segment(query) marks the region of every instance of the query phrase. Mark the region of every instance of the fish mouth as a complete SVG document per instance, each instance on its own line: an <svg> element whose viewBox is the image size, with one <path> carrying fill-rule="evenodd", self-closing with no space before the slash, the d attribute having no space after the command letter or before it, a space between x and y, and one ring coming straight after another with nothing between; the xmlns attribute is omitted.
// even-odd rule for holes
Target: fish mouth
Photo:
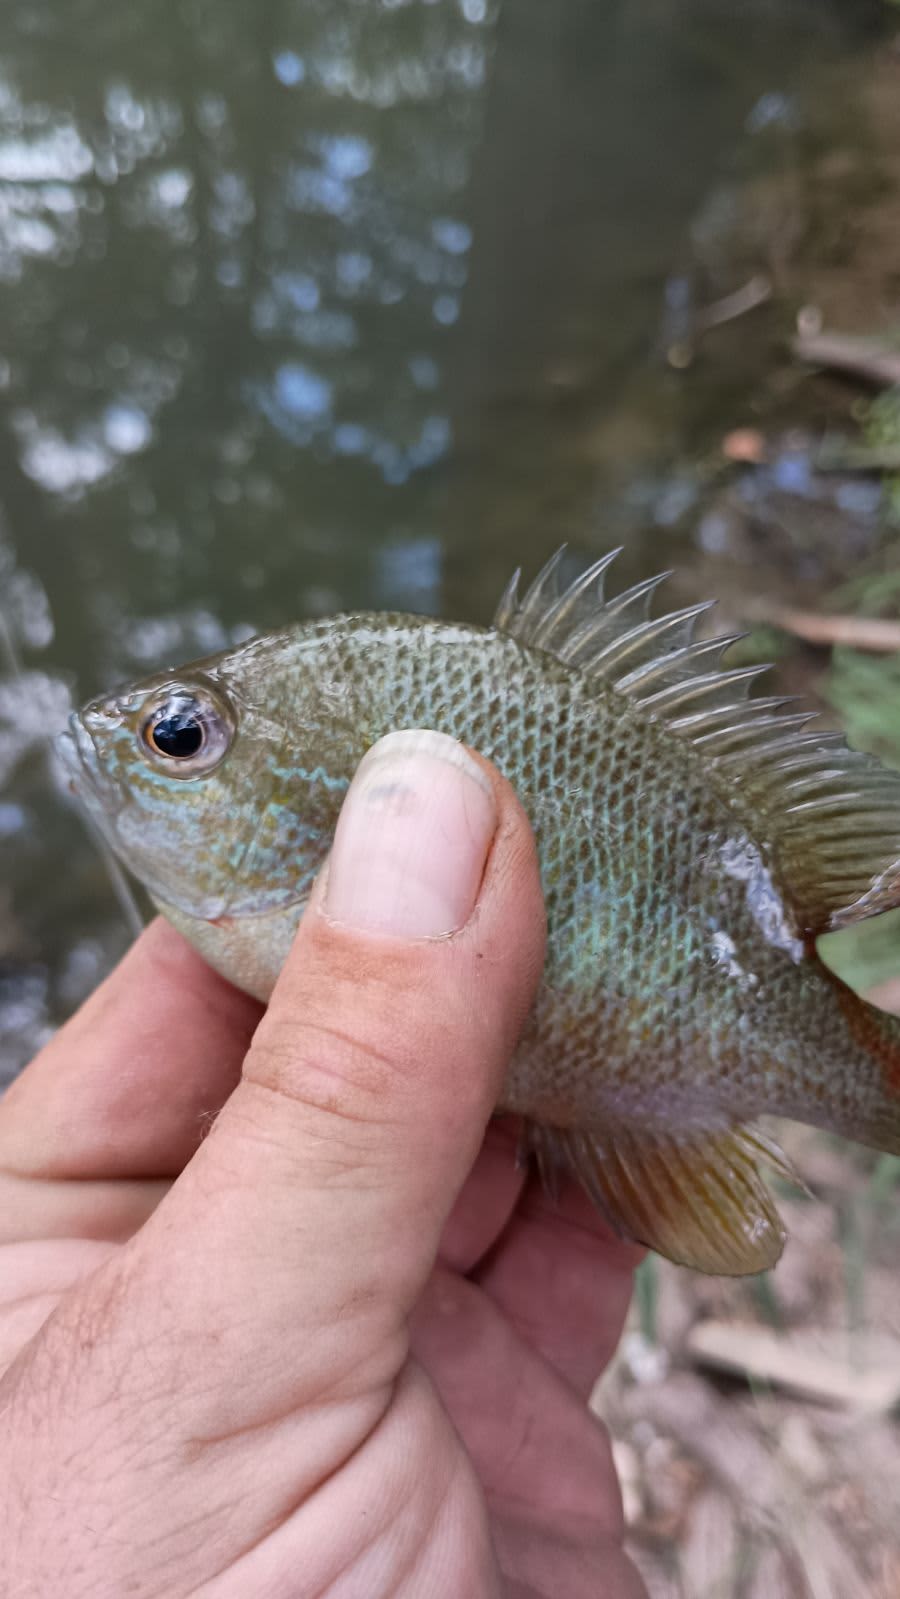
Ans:
<svg viewBox="0 0 900 1599"><path fill-rule="evenodd" d="M114 842L112 820L115 814L121 807L121 798L114 783L105 771L94 742L78 713L70 714L68 729L58 734L54 740L54 749L67 780L67 786L110 842Z"/></svg>

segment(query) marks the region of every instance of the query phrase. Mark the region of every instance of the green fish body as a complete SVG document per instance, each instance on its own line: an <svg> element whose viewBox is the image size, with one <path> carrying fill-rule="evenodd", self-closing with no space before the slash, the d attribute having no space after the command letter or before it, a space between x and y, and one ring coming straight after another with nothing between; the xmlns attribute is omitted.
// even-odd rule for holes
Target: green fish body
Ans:
<svg viewBox="0 0 900 1599"><path fill-rule="evenodd" d="M721 657L731 640L692 642L700 607L650 621L651 583L603 601L605 559L564 589L555 558L521 601L511 585L491 629L396 614L359 614L292 627L85 707L68 736L67 763L111 842L166 915L226 978L267 999L329 845L343 796L363 752L388 730L428 727L450 734L489 757L514 785L535 829L548 917L548 953L540 990L505 1084L501 1107L523 1117L526 1140L548 1182L573 1172L621 1232L701 1270L743 1274L775 1263L784 1232L757 1162L788 1168L776 1146L752 1124L761 1113L794 1118L900 1154L900 1024L866 1004L827 970L816 954L815 937L900 902L900 776L817 731L784 702L747 695L755 671L723 671Z"/></svg>

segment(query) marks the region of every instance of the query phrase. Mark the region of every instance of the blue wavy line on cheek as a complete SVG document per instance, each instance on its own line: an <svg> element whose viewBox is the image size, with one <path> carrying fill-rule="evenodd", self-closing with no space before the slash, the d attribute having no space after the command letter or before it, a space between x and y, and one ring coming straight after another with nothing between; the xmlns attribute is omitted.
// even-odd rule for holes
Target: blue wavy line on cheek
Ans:
<svg viewBox="0 0 900 1599"><path fill-rule="evenodd" d="M343 793L348 789L350 780L346 777L332 775L321 765L311 769L300 766L283 766L277 765L272 767L273 775L282 781L296 783L313 787L319 783L332 793Z"/></svg>

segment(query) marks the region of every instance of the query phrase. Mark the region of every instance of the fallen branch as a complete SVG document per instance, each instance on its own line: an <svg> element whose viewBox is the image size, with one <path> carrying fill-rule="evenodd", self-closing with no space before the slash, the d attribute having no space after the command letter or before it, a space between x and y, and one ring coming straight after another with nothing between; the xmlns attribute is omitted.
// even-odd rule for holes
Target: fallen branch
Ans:
<svg viewBox="0 0 900 1599"><path fill-rule="evenodd" d="M794 355L809 364L836 369L864 379L881 387L900 385L900 349L870 339L846 335L821 333L796 336L790 344Z"/></svg>

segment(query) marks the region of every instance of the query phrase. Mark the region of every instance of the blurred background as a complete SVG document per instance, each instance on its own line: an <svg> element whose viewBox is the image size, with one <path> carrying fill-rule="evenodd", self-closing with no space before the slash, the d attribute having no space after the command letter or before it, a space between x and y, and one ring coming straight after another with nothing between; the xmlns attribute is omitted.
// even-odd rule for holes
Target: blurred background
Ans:
<svg viewBox="0 0 900 1599"><path fill-rule="evenodd" d="M535 570L563 539L587 557L622 543L621 585L671 566L671 604L718 595L715 629L746 628L745 658L775 660L782 686L808 695L857 742L900 764L900 10L893 0L420 0L64 0L4 0L0 110L0 1078L7 1080L124 950L130 936L97 853L54 776L47 745L72 703L120 681L301 617L361 606L399 607L485 621L514 566ZM655 1599L898 1599L899 1163L796 1130L789 1139L812 1193L784 1201L793 1240L775 1277L731 1286L647 1262L622 1357L597 1398L615 1433L633 1547ZM835 955L859 987L900 973L900 926L887 917Z"/></svg>

